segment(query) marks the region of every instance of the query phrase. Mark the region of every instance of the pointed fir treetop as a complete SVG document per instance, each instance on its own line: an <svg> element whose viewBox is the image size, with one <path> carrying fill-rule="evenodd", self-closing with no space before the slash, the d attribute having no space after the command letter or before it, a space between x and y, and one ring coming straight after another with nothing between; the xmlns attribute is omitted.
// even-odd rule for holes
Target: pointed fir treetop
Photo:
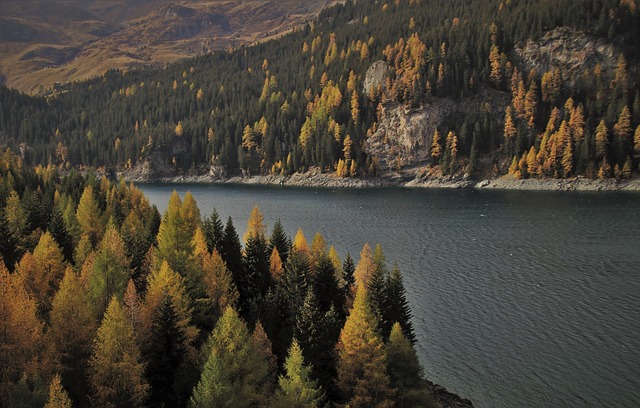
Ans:
<svg viewBox="0 0 640 408"><path fill-rule="evenodd" d="M285 373L279 377L279 389L276 396L276 407L288 408L293 407L298 408L309 408L318 407L323 397L323 394L318 385L311 377L311 367L305 364L301 348L296 340L294 339L289 350L288 355L285 361Z"/></svg>
<svg viewBox="0 0 640 408"><path fill-rule="evenodd" d="M274 224L270 239L270 246L277 249L281 259L283 263L286 263L291 245L290 241L285 232L280 219L278 219Z"/></svg>

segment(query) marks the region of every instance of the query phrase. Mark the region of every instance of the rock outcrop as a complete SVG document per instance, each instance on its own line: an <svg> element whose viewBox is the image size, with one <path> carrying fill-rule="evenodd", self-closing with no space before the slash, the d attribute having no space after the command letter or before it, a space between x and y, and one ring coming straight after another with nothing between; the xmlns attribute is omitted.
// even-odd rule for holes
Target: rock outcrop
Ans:
<svg viewBox="0 0 640 408"><path fill-rule="evenodd" d="M388 71L388 66L385 62L380 60L372 64L368 69L365 76L363 87L364 94L366 95L370 94L372 90L377 90L379 86L381 90L385 88L387 75Z"/></svg>
<svg viewBox="0 0 640 408"><path fill-rule="evenodd" d="M550 31L537 41L529 40L514 49L514 56L517 63L526 74L533 68L540 75L545 72L559 68L564 79L571 81L579 77L588 69L592 71L598 64L604 74L612 73L617 65L617 59L621 52L618 48L602 39L591 36L583 32L568 27L561 27Z"/></svg>

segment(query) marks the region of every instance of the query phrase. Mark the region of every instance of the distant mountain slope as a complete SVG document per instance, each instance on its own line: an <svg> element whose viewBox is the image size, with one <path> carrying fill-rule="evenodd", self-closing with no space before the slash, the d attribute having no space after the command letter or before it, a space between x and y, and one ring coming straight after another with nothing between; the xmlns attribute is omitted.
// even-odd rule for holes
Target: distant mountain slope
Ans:
<svg viewBox="0 0 640 408"><path fill-rule="evenodd" d="M350 0L322 11L316 20L288 35L251 46L211 53L153 70L109 71L104 77L63 86L43 98L32 98L0 86L0 144L20 153L26 162L62 166L98 166L151 178L204 174L225 177L235 175L287 175L312 169L339 177L382 177L393 180L420 182L433 177L463 179L511 174L515 178L635 178L640 162L640 12L635 0L542 0L537 2L489 0L400 0L396 1ZM247 3L234 5L234 13L204 15L185 5L166 5L142 16L130 28L151 47L161 38L182 38L203 31L234 32L242 38L238 23L263 14L275 19L271 6ZM104 53L118 44L116 32L78 55ZM132 59L147 50L122 50L122 60ZM47 52L52 55L62 51L52 45ZM154 51L149 51L149 62L155 61ZM178 23L185 20L193 21L186 27ZM163 25L151 24L159 18Z"/></svg>
<svg viewBox="0 0 640 408"><path fill-rule="evenodd" d="M25 1L5 0L0 7L0 79L7 85L30 93L43 91L56 83L79 80L102 74L111 68L126 69L136 67L162 67L166 64L214 50L254 43L258 40L283 33L316 16L322 8L334 1L289 0L279 1L251 0L175 0L103 0Z"/></svg>

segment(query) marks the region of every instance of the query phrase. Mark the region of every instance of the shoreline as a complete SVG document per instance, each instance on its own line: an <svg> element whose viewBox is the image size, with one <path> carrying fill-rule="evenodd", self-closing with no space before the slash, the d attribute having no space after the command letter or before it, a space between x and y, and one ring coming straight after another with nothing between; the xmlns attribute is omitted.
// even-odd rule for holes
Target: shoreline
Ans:
<svg viewBox="0 0 640 408"><path fill-rule="evenodd" d="M295 173L289 176L273 175L244 177L240 176L225 178L208 174L191 176L157 177L130 177L126 174L121 174L127 182L193 183L210 184L226 184L271 185L322 188L379 188L383 187L434 188L457 189L464 188L502 190L531 191L576 191L611 192L615 191L640 192L640 178L636 177L628 180L607 179L603 180L578 177L563 179L517 179L512 176L507 175L492 179L472 180L461 177L434 178L409 180L398 177L392 178L377 177L373 178L340 178L332 174L322 173L316 170L303 173Z"/></svg>

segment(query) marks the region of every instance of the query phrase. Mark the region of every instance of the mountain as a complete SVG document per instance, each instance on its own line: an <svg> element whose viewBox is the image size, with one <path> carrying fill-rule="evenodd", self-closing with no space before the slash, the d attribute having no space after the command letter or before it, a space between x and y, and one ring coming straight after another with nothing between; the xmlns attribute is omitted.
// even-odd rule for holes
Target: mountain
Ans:
<svg viewBox="0 0 640 408"><path fill-rule="evenodd" d="M109 70L103 77L58 87L43 97L30 97L0 86L0 144L20 153L26 163L61 166L92 166L122 172L132 178L147 179L207 174L209 178L254 175L287 176L312 170L338 179L377 178L402 182L443 178L464 180L509 175L515 178L636 178L640 161L640 48L640 12L635 0L546 0L538 2L455 0L444 2L421 0L376 1L364 0L329 7L308 24L276 39L205 54L156 69ZM183 4L158 6L135 21L136 37L153 39L189 37L199 30L225 30L224 18L203 20L201 15ZM166 19L193 21L186 27L166 23ZM162 26L152 24L157 18L165 22Z"/></svg>
<svg viewBox="0 0 640 408"><path fill-rule="evenodd" d="M103 74L109 69L124 69L148 67L160 68L171 62L221 49L233 48L281 35L315 17L323 8L334 1L289 0L279 1L251 0L192 0L171 2L167 0L105 0L27 1L5 0L0 9L0 79L9 86L30 93L40 93L56 84L85 79Z"/></svg>

